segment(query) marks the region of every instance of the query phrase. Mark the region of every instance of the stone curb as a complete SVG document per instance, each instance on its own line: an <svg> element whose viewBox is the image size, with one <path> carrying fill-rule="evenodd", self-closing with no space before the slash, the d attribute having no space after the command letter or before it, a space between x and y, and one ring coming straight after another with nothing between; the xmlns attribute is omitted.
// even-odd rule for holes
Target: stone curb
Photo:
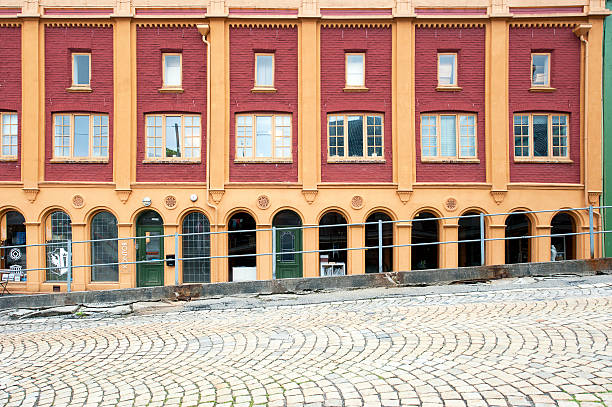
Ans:
<svg viewBox="0 0 612 407"><path fill-rule="evenodd" d="M468 267L462 268L441 269L330 277L299 278L242 282L232 282L137 288L28 295L12 295L0 297L0 310L20 308L39 308L65 306L81 304L131 302L220 297L233 295L248 294L268 295L273 294L304 293L327 290L354 289L377 287L390 287L436 285L476 282L507 278L547 276L563 274L579 275L612 274L612 257L603 259L575 260L555 262Z"/></svg>

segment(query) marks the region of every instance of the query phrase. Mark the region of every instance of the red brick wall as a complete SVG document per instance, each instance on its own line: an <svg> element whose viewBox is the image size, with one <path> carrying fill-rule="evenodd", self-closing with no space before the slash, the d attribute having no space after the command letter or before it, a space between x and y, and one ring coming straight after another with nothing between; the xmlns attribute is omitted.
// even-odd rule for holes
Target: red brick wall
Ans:
<svg viewBox="0 0 612 407"><path fill-rule="evenodd" d="M485 122L485 28L417 28L415 38L415 117L416 182L486 182ZM421 161L420 115L424 113L445 113L447 112L469 112L477 115L477 156L480 163L427 163ZM457 52L457 84L463 90L454 92L436 90L437 84L437 52Z"/></svg>
<svg viewBox="0 0 612 407"><path fill-rule="evenodd" d="M114 106L113 71L113 27L59 27L45 26L45 103L46 107L45 124L45 179L51 181L83 181L110 182L113 178L113 110ZM52 163L53 151L53 114L63 112L92 112L109 114L109 163ZM72 93L67 91L72 82L72 61L71 54L73 52L91 52L91 93Z"/></svg>
<svg viewBox="0 0 612 407"><path fill-rule="evenodd" d="M510 123L509 136L510 178L511 182L539 182L580 183L580 41L573 33L571 28L510 28L509 75L509 115ZM513 118L514 112L560 112L569 114L569 134L570 158L574 163L514 163ZM549 93L528 91L531 85L531 51L551 52L551 86L557 90Z"/></svg>
<svg viewBox="0 0 612 407"><path fill-rule="evenodd" d="M321 178L323 182L393 182L392 145L392 28L321 28L320 38L321 46L320 54L321 62ZM327 115L335 112L375 112L384 114L384 163L327 163L328 146L327 133ZM344 92L345 82L345 53L350 51L365 52L365 85L370 91L357 93Z"/></svg>
<svg viewBox="0 0 612 407"><path fill-rule="evenodd" d="M206 178L206 94L206 46L196 27L137 27L137 152L136 177L138 182L204 182ZM145 163L145 115L151 113L185 113L200 114L202 131L201 163ZM182 52L182 79L183 93L160 93L159 90L162 86L162 52Z"/></svg>
<svg viewBox="0 0 612 407"><path fill-rule="evenodd" d="M18 161L0 162L0 181L18 181L22 178L20 173L21 165L21 130L22 126L21 103L21 27L0 27L0 55L2 55L2 63L0 63L0 112L17 112L18 116Z"/></svg>
<svg viewBox="0 0 612 407"><path fill-rule="evenodd" d="M230 31L230 142L230 182L296 182L298 169L298 108L297 104L298 84L297 28L250 28L232 27ZM271 113L290 113L292 117L292 163L234 163L235 151L235 114L248 112ZM252 93L250 89L254 88L255 52L274 52L275 71L274 86L278 91L274 93Z"/></svg>

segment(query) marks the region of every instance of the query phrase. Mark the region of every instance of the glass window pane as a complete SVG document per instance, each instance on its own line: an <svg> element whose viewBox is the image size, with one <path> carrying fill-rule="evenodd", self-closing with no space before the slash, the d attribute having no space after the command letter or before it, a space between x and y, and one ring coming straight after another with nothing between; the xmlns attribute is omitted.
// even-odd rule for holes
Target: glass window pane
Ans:
<svg viewBox="0 0 612 407"><path fill-rule="evenodd" d="M456 156L456 116L440 116L441 128L441 147L441 156L446 157L452 157Z"/></svg>
<svg viewBox="0 0 612 407"><path fill-rule="evenodd" d="M164 55L164 86L181 86L181 55Z"/></svg>
<svg viewBox="0 0 612 407"><path fill-rule="evenodd" d="M90 116L74 116L75 129L74 140L74 157L89 157L89 132Z"/></svg>
<svg viewBox="0 0 612 407"><path fill-rule="evenodd" d="M90 81L89 74L89 67L90 55L84 55L74 55L74 76L73 80L75 85L89 85Z"/></svg>
<svg viewBox="0 0 612 407"><path fill-rule="evenodd" d="M93 217L91 225L91 238L93 241L91 244L91 257L93 266L91 270L91 274L92 281L118 281L118 264L106 265L109 263L118 263L118 240L110 240L98 241L102 239L114 239L118 237L117 228L117 221L114 215L108 212L101 212Z"/></svg>
<svg viewBox="0 0 612 407"><path fill-rule="evenodd" d="M181 157L181 116L166 116L166 157Z"/></svg>
<svg viewBox="0 0 612 407"><path fill-rule="evenodd" d="M257 75L256 82L257 86L273 86L273 55L257 55L256 58L257 71Z"/></svg>
<svg viewBox="0 0 612 407"><path fill-rule="evenodd" d="M542 115L533 115L533 129L534 151L534 157L544 157L548 155L548 116Z"/></svg>
<svg viewBox="0 0 612 407"><path fill-rule="evenodd" d="M455 63L456 55L452 54L439 54L438 77L439 85L456 85L455 74Z"/></svg>
<svg viewBox="0 0 612 407"><path fill-rule="evenodd" d="M208 219L202 213L194 212L187 215L182 224L182 256L185 260L182 261L183 281L186 283L203 283L210 282L210 258L204 258L210 256L210 227Z"/></svg>
<svg viewBox="0 0 612 407"><path fill-rule="evenodd" d="M365 86L364 77L364 54L350 54L346 56L346 86Z"/></svg>
<svg viewBox="0 0 612 407"><path fill-rule="evenodd" d="M256 116L256 157L272 157L272 116Z"/></svg>
<svg viewBox="0 0 612 407"><path fill-rule="evenodd" d="M348 122L348 155L352 157L356 157L363 156L363 116L348 116L347 120Z"/></svg>
<svg viewBox="0 0 612 407"><path fill-rule="evenodd" d="M545 86L549 84L549 55L545 54L533 54L532 57L532 84L539 86Z"/></svg>

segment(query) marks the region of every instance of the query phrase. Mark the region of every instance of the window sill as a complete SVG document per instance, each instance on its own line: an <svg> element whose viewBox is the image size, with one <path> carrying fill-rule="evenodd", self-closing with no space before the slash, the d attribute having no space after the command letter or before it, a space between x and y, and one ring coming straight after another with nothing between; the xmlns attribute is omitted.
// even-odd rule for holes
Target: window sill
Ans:
<svg viewBox="0 0 612 407"><path fill-rule="evenodd" d="M163 87L157 90L160 93L183 93L184 91L184 89L179 87Z"/></svg>
<svg viewBox="0 0 612 407"><path fill-rule="evenodd" d="M67 92L81 93L79 92L86 93L90 93L94 91L88 86L73 86L66 89Z"/></svg>
<svg viewBox="0 0 612 407"><path fill-rule="evenodd" d="M480 160L476 158L452 158L448 157L450 158L421 158L421 162L426 163L480 163Z"/></svg>
<svg viewBox="0 0 612 407"><path fill-rule="evenodd" d="M6 157L0 157L0 162L14 162L18 161L18 158L13 156L8 156Z"/></svg>
<svg viewBox="0 0 612 407"><path fill-rule="evenodd" d="M548 164L571 164L575 162L571 159L561 158L557 159L553 158L518 158L514 157L514 162L519 163L525 163Z"/></svg>
<svg viewBox="0 0 612 407"><path fill-rule="evenodd" d="M257 87L257 86L251 89L252 94L253 93L276 93L277 91L277 89L273 87Z"/></svg>
<svg viewBox="0 0 612 407"><path fill-rule="evenodd" d="M193 160L178 158L180 159L146 159L141 162L144 164L200 164L202 160Z"/></svg>
<svg viewBox="0 0 612 407"><path fill-rule="evenodd" d="M271 159L234 159L234 163L237 164L262 164L260 163L267 164L292 164L294 160L288 159L273 159L269 158Z"/></svg>
<svg viewBox="0 0 612 407"><path fill-rule="evenodd" d="M369 92L369 88L365 87L345 87L343 90L344 92L355 93L365 92Z"/></svg>
<svg viewBox="0 0 612 407"><path fill-rule="evenodd" d="M382 164L386 163L386 160L382 158L375 158L370 159L366 158L342 158L338 159L328 158L327 163L330 164L340 164L351 163L374 164Z"/></svg>
<svg viewBox="0 0 612 407"><path fill-rule="evenodd" d="M53 158L48 162L53 163L71 164L94 163L103 164L109 162L108 158L97 159L93 158L65 158L67 159L61 158Z"/></svg>
<svg viewBox="0 0 612 407"><path fill-rule="evenodd" d="M461 91L462 89L462 87L456 86L437 86L436 89L436 91L455 92Z"/></svg>
<svg viewBox="0 0 612 407"><path fill-rule="evenodd" d="M545 86L533 86L528 90L531 92L552 92L556 91L556 88Z"/></svg>

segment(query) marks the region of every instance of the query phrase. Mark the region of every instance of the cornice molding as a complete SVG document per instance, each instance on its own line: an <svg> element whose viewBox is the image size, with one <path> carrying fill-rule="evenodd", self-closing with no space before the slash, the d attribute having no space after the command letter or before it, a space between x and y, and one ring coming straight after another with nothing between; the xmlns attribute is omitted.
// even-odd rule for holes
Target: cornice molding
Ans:
<svg viewBox="0 0 612 407"><path fill-rule="evenodd" d="M551 22L512 22L509 24L511 28L574 28L579 24L573 23L561 22L557 23Z"/></svg>
<svg viewBox="0 0 612 407"><path fill-rule="evenodd" d="M75 22L45 22L44 25L46 28L47 26L54 27L102 27L104 28L109 27L109 28L113 26L113 23L109 22L83 22L79 21L79 22L73 21Z"/></svg>
<svg viewBox="0 0 612 407"><path fill-rule="evenodd" d="M135 25L139 28L174 28L178 27L189 28L195 28L197 23L174 22L139 22Z"/></svg>
<svg viewBox="0 0 612 407"><path fill-rule="evenodd" d="M321 25L322 28L389 28L393 25L389 22L357 22L351 21L353 22L346 22L336 21L334 22L323 22Z"/></svg>
<svg viewBox="0 0 612 407"><path fill-rule="evenodd" d="M11 27L21 27L22 24L19 22L0 22L0 27L4 28Z"/></svg>
<svg viewBox="0 0 612 407"><path fill-rule="evenodd" d="M484 28L486 24L482 23L467 23L445 22L419 22L414 25L418 28L448 28L452 29L457 28ZM469 17L473 19L473 16Z"/></svg>
<svg viewBox="0 0 612 407"><path fill-rule="evenodd" d="M297 27L297 22L230 22L229 27L232 28L293 28Z"/></svg>

